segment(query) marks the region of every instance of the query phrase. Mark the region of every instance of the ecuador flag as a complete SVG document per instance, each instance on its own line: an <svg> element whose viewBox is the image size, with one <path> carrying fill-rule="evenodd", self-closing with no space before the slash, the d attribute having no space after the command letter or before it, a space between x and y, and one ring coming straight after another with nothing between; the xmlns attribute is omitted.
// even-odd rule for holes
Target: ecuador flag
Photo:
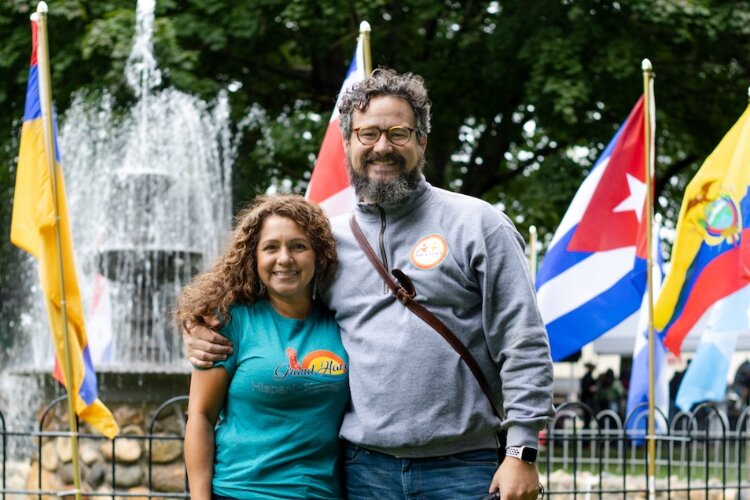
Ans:
<svg viewBox="0 0 750 500"><path fill-rule="evenodd" d="M33 255L38 261L40 278L56 353L55 377L74 393L75 412L95 429L111 439L117 435L118 427L111 413L98 398L97 381L89 350L85 328L82 301L77 279L66 198L54 123L52 140L46 137L43 122L38 69L37 64L38 26L36 21L32 21L32 52L21 139L12 216L11 233L12 243ZM63 322L63 306L67 313L72 382L68 384L60 367L65 355L65 346ZM55 224L59 224L60 241L58 246ZM51 144L54 151L50 152L45 144ZM54 173L49 172L51 163L55 166ZM52 162L48 161L48 155L54 155ZM52 176L56 182L56 191Z"/></svg>
<svg viewBox="0 0 750 500"><path fill-rule="evenodd" d="M655 306L654 317L655 328L663 331L666 346L675 353L679 353L682 342L706 310L717 301L739 290L750 282L750 167L750 106L737 121L687 186L679 215L669 272Z"/></svg>

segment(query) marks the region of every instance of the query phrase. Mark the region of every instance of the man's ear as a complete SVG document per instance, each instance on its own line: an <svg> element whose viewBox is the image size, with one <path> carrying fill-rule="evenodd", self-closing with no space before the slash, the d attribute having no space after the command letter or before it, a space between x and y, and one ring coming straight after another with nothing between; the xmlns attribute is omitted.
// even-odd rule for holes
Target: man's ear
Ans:
<svg viewBox="0 0 750 500"><path fill-rule="evenodd" d="M427 144L427 134L423 135L420 141L420 145L423 153L425 152Z"/></svg>

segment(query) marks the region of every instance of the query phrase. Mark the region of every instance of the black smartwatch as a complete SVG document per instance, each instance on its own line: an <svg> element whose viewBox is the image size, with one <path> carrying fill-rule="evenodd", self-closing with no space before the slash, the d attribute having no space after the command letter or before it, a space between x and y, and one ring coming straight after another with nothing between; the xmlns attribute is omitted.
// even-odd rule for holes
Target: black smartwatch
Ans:
<svg viewBox="0 0 750 500"><path fill-rule="evenodd" d="M536 462L537 458L538 450L535 448L524 446L510 446L506 448L506 456L513 457L521 460L528 463L533 464Z"/></svg>

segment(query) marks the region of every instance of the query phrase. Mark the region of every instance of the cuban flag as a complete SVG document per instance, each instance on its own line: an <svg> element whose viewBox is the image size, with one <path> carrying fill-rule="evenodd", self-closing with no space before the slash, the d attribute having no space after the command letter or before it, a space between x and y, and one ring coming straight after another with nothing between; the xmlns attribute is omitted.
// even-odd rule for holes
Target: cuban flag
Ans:
<svg viewBox="0 0 750 500"><path fill-rule="evenodd" d="M37 62L39 31L38 22L32 17L32 51L14 194L10 241L36 258L56 355L53 376L64 385L72 395L76 414L98 431L112 440L118 433L119 429L110 411L98 398L97 382L85 328L83 308L76 272L71 232L67 208L64 180L61 169L55 121L52 116L52 138L46 135L42 113L42 89ZM66 351L69 351L71 380L67 380L63 369Z"/></svg>
<svg viewBox="0 0 750 500"><path fill-rule="evenodd" d="M349 181L344 148L339 121L339 115L338 106L341 95L357 82L366 79L364 60L364 37L360 36L355 53L342 86L315 164L305 197L309 200L319 204L330 218L331 217L349 212L354 208L356 201L354 190Z"/></svg>
<svg viewBox="0 0 750 500"><path fill-rule="evenodd" d="M540 310L548 331L553 361L559 361L576 352L588 343L605 334L620 329L636 332L639 312L646 285L647 256L646 241L646 189L644 101L641 97L622 126L608 145L579 189L555 234L538 272L536 285Z"/></svg>

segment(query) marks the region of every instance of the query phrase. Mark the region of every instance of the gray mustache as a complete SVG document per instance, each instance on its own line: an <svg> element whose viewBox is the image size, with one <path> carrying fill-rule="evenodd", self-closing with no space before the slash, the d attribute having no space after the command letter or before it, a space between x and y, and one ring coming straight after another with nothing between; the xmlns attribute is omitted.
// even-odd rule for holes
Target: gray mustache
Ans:
<svg viewBox="0 0 750 500"><path fill-rule="evenodd" d="M405 159L400 155L396 153L386 153L384 154L366 154L363 158L363 165L366 166L373 162L380 161L384 161L391 162L397 165L401 168L405 168Z"/></svg>

